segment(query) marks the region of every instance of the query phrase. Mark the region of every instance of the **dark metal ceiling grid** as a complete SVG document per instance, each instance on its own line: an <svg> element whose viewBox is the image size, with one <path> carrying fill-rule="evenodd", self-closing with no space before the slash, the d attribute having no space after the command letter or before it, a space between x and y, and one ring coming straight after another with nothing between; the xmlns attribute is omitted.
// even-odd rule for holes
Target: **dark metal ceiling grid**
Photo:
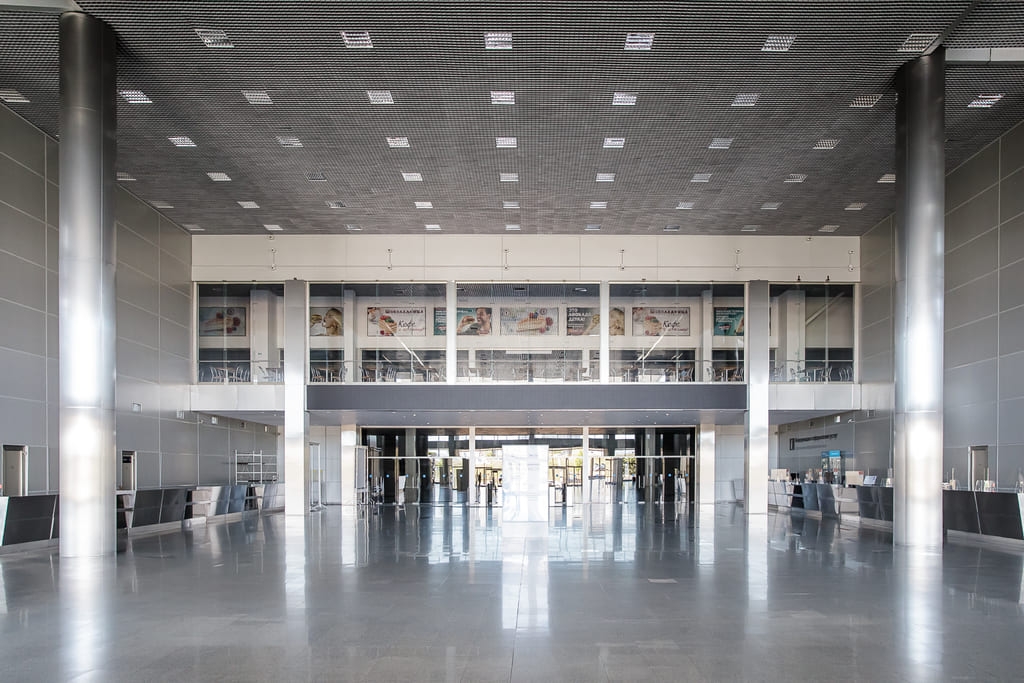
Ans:
<svg viewBox="0 0 1024 683"><path fill-rule="evenodd" d="M505 234L506 224L520 225L522 233L583 233L587 224L601 225L601 234L663 234L665 226L679 226L679 234L730 234L752 225L769 234L817 234L822 224L840 225L839 234L860 234L894 209L894 186L876 180L894 169L892 76L913 55L896 51L910 33L935 33L972 46L999 16L1017 16L1017 3L981 2L968 16L969 0L807 3L775 0L756 3L591 2L386 3L113 1L81 1L83 9L111 24L119 35L119 88L144 90L154 104L119 104L119 169L137 179L126 186L148 202L168 202L171 219L216 233L263 233L263 224L280 224L286 232L337 233L358 225L362 234L423 233L425 224L439 224L445 233ZM956 67L950 67L947 106L950 167L1024 118L1019 67ZM0 86L30 89L33 103L11 107L56 134L56 18L0 11ZM1008 95L991 110L966 109L982 82ZM765 53L760 48L768 34L797 35L789 53ZM235 47L207 49L194 30L223 29ZM652 51L624 51L625 35L632 32L655 33ZM484 50L486 31L511 31L513 50ZM340 31L369 31L373 49L347 49ZM241 93L248 90L268 92L273 105L250 105ZM514 91L515 105L490 104L490 91ZM395 104L371 104L366 91L390 90ZM883 95L873 108L850 108L854 96ZM614 92L636 93L636 106L611 106ZM739 93L758 93L757 107L730 106ZM198 147L174 148L167 137L189 135ZM495 137L516 137L516 149L496 149ZM833 150L812 150L817 139L839 139ZM409 148L389 148L387 137L408 137ZM622 149L603 149L604 138L626 138ZM708 149L713 138L732 139L729 149ZM277 137L298 138L303 147L282 147ZM224 172L232 182L212 182L208 172ZM404 182L402 173L422 173L422 182ZM615 173L615 182L596 182L597 173ZM807 175L803 183L784 183L789 174ZM500 182L501 173L518 173L518 182ZM711 173L708 183L690 182L697 173ZM999 34L1004 43L1019 35L1020 29ZM259 209L243 209L239 201L256 201ZM845 210L854 201L866 204L862 211Z"/></svg>

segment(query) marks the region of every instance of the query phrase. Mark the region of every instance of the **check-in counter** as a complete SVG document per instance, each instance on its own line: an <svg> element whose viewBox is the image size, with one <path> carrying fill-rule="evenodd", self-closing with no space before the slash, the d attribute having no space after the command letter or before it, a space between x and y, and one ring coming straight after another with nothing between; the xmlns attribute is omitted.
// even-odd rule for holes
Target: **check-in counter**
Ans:
<svg viewBox="0 0 1024 683"><path fill-rule="evenodd" d="M943 510L944 530L955 531L1020 540L1024 540L1024 494L1008 492L992 492L957 490L943 490Z"/></svg>
<svg viewBox="0 0 1024 683"><path fill-rule="evenodd" d="M59 506L56 495L32 495L30 496L0 497L0 545L6 546L10 545L50 540L58 537Z"/></svg>

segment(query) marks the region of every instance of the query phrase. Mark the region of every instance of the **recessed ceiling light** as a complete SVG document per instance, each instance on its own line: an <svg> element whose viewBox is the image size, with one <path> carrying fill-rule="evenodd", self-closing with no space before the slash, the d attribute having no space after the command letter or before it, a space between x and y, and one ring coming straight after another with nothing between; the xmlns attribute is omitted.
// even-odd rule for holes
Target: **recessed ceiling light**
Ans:
<svg viewBox="0 0 1024 683"><path fill-rule="evenodd" d="M208 172L207 174L209 178L213 181L218 182L227 182L231 181L230 175L229 177L228 174L221 172Z"/></svg>
<svg viewBox="0 0 1024 683"><path fill-rule="evenodd" d="M490 91L491 103L496 105L503 104L511 105L515 104L515 91Z"/></svg>
<svg viewBox="0 0 1024 683"><path fill-rule="evenodd" d="M505 230L508 231L520 231L522 227L518 224L506 224L505 226Z"/></svg>
<svg viewBox="0 0 1024 683"><path fill-rule="evenodd" d="M762 210L777 210L781 207L781 202L764 202L761 207Z"/></svg>
<svg viewBox="0 0 1024 683"><path fill-rule="evenodd" d="M995 94L991 95L979 95L968 104L968 108L990 108L1002 99L1005 96L1002 94Z"/></svg>
<svg viewBox="0 0 1024 683"><path fill-rule="evenodd" d="M588 224L584 227L586 231L598 231L602 228L600 224Z"/></svg>
<svg viewBox="0 0 1024 683"><path fill-rule="evenodd" d="M519 173L499 173L499 178L500 182L519 182Z"/></svg>
<svg viewBox="0 0 1024 683"><path fill-rule="evenodd" d="M832 224L828 224L820 227L818 232L830 233L834 233L839 229L839 225Z"/></svg>
<svg viewBox="0 0 1024 683"><path fill-rule="evenodd" d="M414 204L415 208L420 209L432 209L433 207L432 202L428 201L415 201Z"/></svg>
<svg viewBox="0 0 1024 683"><path fill-rule="evenodd" d="M279 145L285 148L302 148L304 145L298 137L294 136L276 136L276 139Z"/></svg>
<svg viewBox="0 0 1024 683"><path fill-rule="evenodd" d="M868 94L866 95L859 95L854 97L849 106L852 108L872 108L881 100L882 96L881 94Z"/></svg>
<svg viewBox="0 0 1024 683"><path fill-rule="evenodd" d="M841 142L837 139L820 139L814 144L813 149L818 150L829 150L833 149Z"/></svg>
<svg viewBox="0 0 1024 683"><path fill-rule="evenodd" d="M787 52L792 46L796 39L796 35L768 35L761 50L765 52Z"/></svg>
<svg viewBox="0 0 1024 683"><path fill-rule="evenodd" d="M681 226L677 225L667 225L663 228L665 232L678 232L681 230Z"/></svg>
<svg viewBox="0 0 1024 683"><path fill-rule="evenodd" d="M268 92L264 91L242 91L242 94L249 103L255 105L269 105L273 104L272 100Z"/></svg>
<svg viewBox="0 0 1024 683"><path fill-rule="evenodd" d="M637 99L636 93L622 92L613 92L612 106L635 106Z"/></svg>
<svg viewBox="0 0 1024 683"><path fill-rule="evenodd" d="M116 180L122 182L132 182L137 180L136 178L128 173L124 172L116 172Z"/></svg>
<svg viewBox="0 0 1024 683"><path fill-rule="evenodd" d="M207 47L214 48L230 48L234 47L230 40L225 32L221 30L195 29L195 31Z"/></svg>
<svg viewBox="0 0 1024 683"><path fill-rule="evenodd" d="M848 205L844 210L851 211L860 211L866 207L866 203L862 202L853 202Z"/></svg>
<svg viewBox="0 0 1024 683"><path fill-rule="evenodd" d="M694 173L691 182L694 183L706 183L710 182L712 175L711 173Z"/></svg>
<svg viewBox="0 0 1024 683"><path fill-rule="evenodd" d="M877 183L891 184L896 182L896 177L895 173L885 173L878 179Z"/></svg>
<svg viewBox="0 0 1024 683"><path fill-rule="evenodd" d="M740 228L741 232L756 232L761 227L758 225L745 225Z"/></svg>
<svg viewBox="0 0 1024 683"><path fill-rule="evenodd" d="M196 143L190 138L186 136L172 136L167 139L177 147L197 147Z"/></svg>
<svg viewBox="0 0 1024 683"><path fill-rule="evenodd" d="M247 209L259 209L260 207L258 203L254 201L239 201L237 202L242 208Z"/></svg>
<svg viewBox="0 0 1024 683"><path fill-rule="evenodd" d="M608 201L591 201L589 205L589 209L607 209Z"/></svg>
<svg viewBox="0 0 1024 683"><path fill-rule="evenodd" d="M347 231L352 232L361 231L362 227L358 225L350 224L346 224L345 227Z"/></svg>
<svg viewBox="0 0 1024 683"><path fill-rule="evenodd" d="M517 138L513 137L496 137L495 140L496 148L502 149L511 148L517 148Z"/></svg>
<svg viewBox="0 0 1024 683"><path fill-rule="evenodd" d="M930 34L917 33L910 34L898 49L897 52L918 53L924 52L939 37L938 34Z"/></svg>
<svg viewBox="0 0 1024 683"><path fill-rule="evenodd" d="M1 100L7 103L30 103L30 100L18 91L11 89L0 89L0 100Z"/></svg>
<svg viewBox="0 0 1024 683"><path fill-rule="evenodd" d="M173 205L166 201L161 200L157 200L152 202L151 203L153 207L160 209L169 209L174 208Z"/></svg>
<svg viewBox="0 0 1024 683"><path fill-rule="evenodd" d="M403 172L402 175L404 181L409 182L418 182L422 181L422 175L419 173L413 173Z"/></svg>
<svg viewBox="0 0 1024 683"><path fill-rule="evenodd" d="M387 143L390 148L406 148L410 147L409 139L406 137L387 137L386 139Z"/></svg>
<svg viewBox="0 0 1024 683"><path fill-rule="evenodd" d="M626 35L624 50L631 51L651 50L653 45L654 33L631 33Z"/></svg>
<svg viewBox="0 0 1024 683"><path fill-rule="evenodd" d="M512 49L512 41L513 37L511 32L486 32L484 35L485 45L485 49L494 50Z"/></svg>
<svg viewBox="0 0 1024 683"><path fill-rule="evenodd" d="M608 149L620 149L624 148L625 138L605 138L603 144L603 148Z"/></svg>
<svg viewBox="0 0 1024 683"><path fill-rule="evenodd" d="M341 34L346 48L372 48L373 46L369 33L364 31L357 31L353 32L347 31L342 31Z"/></svg>
<svg viewBox="0 0 1024 683"><path fill-rule="evenodd" d="M752 107L756 105L759 99L759 94L755 93L740 93L735 96L731 106L736 107Z"/></svg>
<svg viewBox="0 0 1024 683"><path fill-rule="evenodd" d="M197 224L183 224L184 228L192 232L201 231L205 231L205 229L201 227Z"/></svg>
<svg viewBox="0 0 1024 683"><path fill-rule="evenodd" d="M503 200L502 203L502 209L516 209L520 208L520 202L517 200Z"/></svg>
<svg viewBox="0 0 1024 683"><path fill-rule="evenodd" d="M711 142L708 147L710 149L729 149L735 138L713 138Z"/></svg>
<svg viewBox="0 0 1024 683"><path fill-rule="evenodd" d="M675 208L678 210L691 210L694 208L695 202L689 201L679 201Z"/></svg>
<svg viewBox="0 0 1024 683"><path fill-rule="evenodd" d="M429 231L440 231L442 227L438 224L427 224L423 227Z"/></svg>
<svg viewBox="0 0 1024 683"><path fill-rule="evenodd" d="M328 200L324 202L329 208L333 209L337 209L346 208L346 204L344 202L335 200Z"/></svg>
<svg viewBox="0 0 1024 683"><path fill-rule="evenodd" d="M264 224L264 228L268 231L275 232L283 230L282 226L278 224Z"/></svg>
<svg viewBox="0 0 1024 683"><path fill-rule="evenodd" d="M614 182L615 178L615 173L597 173L595 178L596 182Z"/></svg>
<svg viewBox="0 0 1024 683"><path fill-rule="evenodd" d="M393 97L391 92L387 90L378 90L376 91L367 91L367 95L371 104L393 104L394 102Z"/></svg>
<svg viewBox="0 0 1024 683"><path fill-rule="evenodd" d="M119 93L126 102L133 104L149 104L153 102L143 91L127 89L128 90L120 90Z"/></svg>
<svg viewBox="0 0 1024 683"><path fill-rule="evenodd" d="M307 172L303 175L307 181L314 182L327 182L327 177L323 172L319 171L313 171L311 172Z"/></svg>
<svg viewBox="0 0 1024 683"><path fill-rule="evenodd" d="M784 179L784 183L802 183L807 179L807 174L791 173Z"/></svg>

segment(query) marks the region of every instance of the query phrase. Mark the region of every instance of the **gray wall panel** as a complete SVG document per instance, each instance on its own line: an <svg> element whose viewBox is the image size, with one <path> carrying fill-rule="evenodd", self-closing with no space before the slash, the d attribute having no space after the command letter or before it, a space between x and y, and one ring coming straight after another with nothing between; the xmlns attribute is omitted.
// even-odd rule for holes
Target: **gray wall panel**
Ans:
<svg viewBox="0 0 1024 683"><path fill-rule="evenodd" d="M56 227L59 225L59 216L60 194L58 185L51 182L46 182L44 187L46 193L45 202L46 212L44 218L47 224Z"/></svg>
<svg viewBox="0 0 1024 683"><path fill-rule="evenodd" d="M159 424L160 436L160 450L165 453L186 454L196 454L197 442L198 435L196 423L173 420L160 420Z"/></svg>
<svg viewBox="0 0 1024 683"><path fill-rule="evenodd" d="M8 204L32 216L45 221L46 217L46 182L42 176L33 172L4 155L0 154L0 201Z"/></svg>
<svg viewBox="0 0 1024 683"><path fill-rule="evenodd" d="M945 370L944 388L946 393L945 400L945 406L952 407L978 403L990 403L996 401L998 397L998 387L997 383L998 369L998 364L995 358L967 365Z"/></svg>
<svg viewBox="0 0 1024 683"><path fill-rule="evenodd" d="M1024 167L1024 126L1018 124L1001 139L1001 172L1004 177Z"/></svg>
<svg viewBox="0 0 1024 683"><path fill-rule="evenodd" d="M947 215L946 220L946 246L947 251L958 247L999 224L999 189L997 185L973 198Z"/></svg>
<svg viewBox="0 0 1024 683"><path fill-rule="evenodd" d="M176 457L172 454L164 453L161 461L162 471L162 487L196 485L198 481L197 463L195 457Z"/></svg>
<svg viewBox="0 0 1024 683"><path fill-rule="evenodd" d="M998 267L998 244L999 230L992 229L987 232L955 249L947 252L945 259L945 287L947 291L991 272Z"/></svg>
<svg viewBox="0 0 1024 683"><path fill-rule="evenodd" d="M117 229L117 255L118 263L125 263L145 273L158 273L159 264L158 249L156 245L145 240L137 234L120 223Z"/></svg>
<svg viewBox="0 0 1024 683"><path fill-rule="evenodd" d="M1000 272L999 303L1000 310L1004 311L1024 305L1024 260L1004 267Z"/></svg>
<svg viewBox="0 0 1024 683"><path fill-rule="evenodd" d="M864 326L861 341L861 353L864 358L892 351L893 339L892 319L888 317L877 323Z"/></svg>
<svg viewBox="0 0 1024 683"><path fill-rule="evenodd" d="M231 479L233 475L233 462L226 457L222 456L209 457L201 456L198 460L198 480L201 485L222 485L235 483Z"/></svg>
<svg viewBox="0 0 1024 683"><path fill-rule="evenodd" d="M1000 198L1000 217L1003 222L1024 213L1024 168L1006 177L1001 183Z"/></svg>
<svg viewBox="0 0 1024 683"><path fill-rule="evenodd" d="M160 303L160 316L175 322L188 328L191 323L191 297L182 293L177 290L167 286L161 286L159 291Z"/></svg>
<svg viewBox="0 0 1024 683"><path fill-rule="evenodd" d="M982 150L972 158L962 164L947 176L946 189L946 211L954 209L979 193L998 182L1000 149L997 144L992 144Z"/></svg>
<svg viewBox="0 0 1024 683"><path fill-rule="evenodd" d="M0 151L14 160L28 167L33 171L41 175L45 175L46 154L45 135L40 131L5 107L0 106L0 138L4 143Z"/></svg>
<svg viewBox="0 0 1024 683"><path fill-rule="evenodd" d="M126 302L156 314L160 309L159 285L157 280L153 279L152 274L147 274L137 270L125 264L119 264L117 272L117 298Z"/></svg>
<svg viewBox="0 0 1024 683"><path fill-rule="evenodd" d="M0 297L44 312L46 305L46 271L42 266L22 259L0 250Z"/></svg>
<svg viewBox="0 0 1024 683"><path fill-rule="evenodd" d="M172 257L168 256L166 252L161 252L161 280L162 284L172 287L178 291L185 295L190 296L192 289L190 268L189 264Z"/></svg>
<svg viewBox="0 0 1024 683"><path fill-rule="evenodd" d="M37 353L46 348L45 325L45 314L37 310L32 309L0 299L0 346L29 353Z"/></svg>
<svg viewBox="0 0 1024 683"><path fill-rule="evenodd" d="M998 444L1024 444L1024 406L1024 399L1010 399L999 403L999 425ZM988 443L985 441L979 441L975 443Z"/></svg>
<svg viewBox="0 0 1024 683"><path fill-rule="evenodd" d="M954 407L949 405L945 406L944 417L944 436L945 446L959 448L974 444L995 443L997 406L995 402Z"/></svg>
<svg viewBox="0 0 1024 683"><path fill-rule="evenodd" d="M999 399L1008 399L1024 397L1024 352L1000 357L998 362L999 374ZM1017 415L1017 420L1024 421L1024 414Z"/></svg>
<svg viewBox="0 0 1024 683"><path fill-rule="evenodd" d="M998 333L997 318L993 316L946 332L944 346L944 364L947 369L975 362L980 358L993 358L997 355Z"/></svg>
<svg viewBox="0 0 1024 683"><path fill-rule="evenodd" d="M199 454L202 456L213 456L217 455L226 457L230 453L228 430L219 426L212 425L207 421L199 425Z"/></svg>
<svg viewBox="0 0 1024 683"><path fill-rule="evenodd" d="M166 218L161 216L159 227L159 247L180 261L187 263L191 261L191 236L184 230Z"/></svg>
<svg viewBox="0 0 1024 683"><path fill-rule="evenodd" d="M117 313L116 323L118 336L155 349L159 348L160 343L159 334L159 320L156 314L119 300L116 305Z"/></svg>
<svg viewBox="0 0 1024 683"><path fill-rule="evenodd" d="M46 425L47 413L47 403L29 401L16 398L0 397L0 439L7 444L34 445L45 445L47 441Z"/></svg>
<svg viewBox="0 0 1024 683"><path fill-rule="evenodd" d="M235 451L246 452L252 452L256 450L254 436L251 426L247 424L247 429L234 428L229 432L228 453L234 453Z"/></svg>
<svg viewBox="0 0 1024 683"><path fill-rule="evenodd" d="M152 243L155 248L159 243L159 223L160 217L157 211L144 202L140 201L119 186L115 193L115 209L117 222L129 228ZM155 269L150 272L156 273Z"/></svg>
<svg viewBox="0 0 1024 683"><path fill-rule="evenodd" d="M1024 351L1024 306L1002 313L999 318L999 345L1000 353L1006 354Z"/></svg>
<svg viewBox="0 0 1024 683"><path fill-rule="evenodd" d="M55 315L48 314L44 317L45 333L45 347L47 357L57 359L59 351L59 318Z"/></svg>
<svg viewBox="0 0 1024 683"><path fill-rule="evenodd" d="M159 352L155 349L140 345L120 337L117 341L117 367L118 373L153 382L158 381L159 365Z"/></svg>
<svg viewBox="0 0 1024 683"><path fill-rule="evenodd" d="M43 494L47 492L48 480L47 474L48 464L48 450L46 446L30 446L28 450L27 464L28 474L28 494Z"/></svg>
<svg viewBox="0 0 1024 683"><path fill-rule="evenodd" d="M56 227L47 226L46 233L47 244L46 245L46 268L57 273L59 266L59 251L58 247L59 241L59 232Z"/></svg>
<svg viewBox="0 0 1024 683"><path fill-rule="evenodd" d="M53 312L59 311L59 276L57 272L48 270L46 271L46 311Z"/></svg>
<svg viewBox="0 0 1024 683"><path fill-rule="evenodd" d="M56 141L46 136L45 141L46 167L46 177L50 182L59 183L59 146Z"/></svg>
<svg viewBox="0 0 1024 683"><path fill-rule="evenodd" d="M161 472L161 457L159 452L152 451L150 452L139 452L136 459L137 477L137 484L140 489L147 488L161 488L160 476Z"/></svg>
<svg viewBox="0 0 1024 683"><path fill-rule="evenodd" d="M1024 259L1024 216L1020 216L1002 224L1000 231L1000 265L1006 265Z"/></svg>
<svg viewBox="0 0 1024 683"><path fill-rule="evenodd" d="M20 398L33 401L45 401L47 385L46 368L46 359L42 356L12 351L0 352L0 394L12 398Z"/></svg>
<svg viewBox="0 0 1024 683"><path fill-rule="evenodd" d="M22 212L4 203L0 203L0 249L19 256L24 259L40 265L46 265L46 228L45 223Z"/></svg>
<svg viewBox="0 0 1024 683"><path fill-rule="evenodd" d="M191 357L191 337L189 328L161 318L160 326L161 355L170 354L187 359ZM179 378L183 381L187 381L189 375L186 367L185 372L169 375L160 375L166 378Z"/></svg>
<svg viewBox="0 0 1024 683"><path fill-rule="evenodd" d="M861 318L861 323L863 327L867 327L879 322L889 319L892 315L892 293L890 288L886 287L875 288L870 294L862 291Z"/></svg>
<svg viewBox="0 0 1024 683"><path fill-rule="evenodd" d="M945 329L947 330L996 314L997 310L997 296L999 288L997 275L993 273L946 293L945 300Z"/></svg>
<svg viewBox="0 0 1024 683"><path fill-rule="evenodd" d="M892 216L884 219L866 233L861 240L862 263L874 260L884 255L891 255L894 236Z"/></svg>
<svg viewBox="0 0 1024 683"><path fill-rule="evenodd" d="M185 384L189 383L191 368L191 362L188 358L184 358L165 352L161 352L159 362L159 372L162 383L176 383Z"/></svg>
<svg viewBox="0 0 1024 683"><path fill-rule="evenodd" d="M160 421L155 417L123 412L116 415L117 440L117 450L133 450L158 452L160 448Z"/></svg>

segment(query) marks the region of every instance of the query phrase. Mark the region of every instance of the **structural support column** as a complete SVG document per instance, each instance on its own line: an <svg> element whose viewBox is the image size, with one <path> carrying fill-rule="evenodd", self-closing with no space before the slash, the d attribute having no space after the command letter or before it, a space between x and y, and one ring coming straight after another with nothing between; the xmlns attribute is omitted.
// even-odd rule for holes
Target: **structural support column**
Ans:
<svg viewBox="0 0 1024 683"><path fill-rule="evenodd" d="M897 75L896 146L897 201L896 232L894 500L894 544L924 548L942 547L943 372L944 272L944 50L940 47L935 53L921 57L903 66Z"/></svg>
<svg viewBox="0 0 1024 683"><path fill-rule="evenodd" d="M607 384L610 380L610 283L603 280L599 285L599 379L600 383Z"/></svg>
<svg viewBox="0 0 1024 683"><path fill-rule="evenodd" d="M716 433L714 424L701 423L699 427L696 461L696 473L695 477L696 493L695 499L699 505L714 505L716 501L715 466Z"/></svg>
<svg viewBox="0 0 1024 683"><path fill-rule="evenodd" d="M286 515L306 515L310 506L309 491L309 419L306 407L306 362L308 355L308 343L307 282L298 280L289 280L284 282L284 324L285 346L284 379L285 384L284 429L285 456L284 460L285 510Z"/></svg>
<svg viewBox="0 0 1024 683"><path fill-rule="evenodd" d="M747 383L746 435L744 491L745 498L744 507L747 514L766 514L770 448L769 405L770 357L769 352L770 316L769 286L766 281L750 281L747 287L745 338L745 372Z"/></svg>
<svg viewBox="0 0 1024 683"><path fill-rule="evenodd" d="M448 281L446 285L446 380L448 384L455 384L457 380L457 334L458 322L457 299L457 284L453 281Z"/></svg>
<svg viewBox="0 0 1024 683"><path fill-rule="evenodd" d="M116 35L106 24L79 12L62 14L59 24L60 64L60 101L59 312L61 324L59 337L60 553L62 557L91 557L113 554L117 547L114 497L116 458L114 402L116 361L114 182L116 149Z"/></svg>
<svg viewBox="0 0 1024 683"><path fill-rule="evenodd" d="M342 424L341 429L341 486L342 494L341 499L342 505L353 505L357 503L355 494L356 486L365 482L356 482L356 447L358 443L358 427L353 424Z"/></svg>

